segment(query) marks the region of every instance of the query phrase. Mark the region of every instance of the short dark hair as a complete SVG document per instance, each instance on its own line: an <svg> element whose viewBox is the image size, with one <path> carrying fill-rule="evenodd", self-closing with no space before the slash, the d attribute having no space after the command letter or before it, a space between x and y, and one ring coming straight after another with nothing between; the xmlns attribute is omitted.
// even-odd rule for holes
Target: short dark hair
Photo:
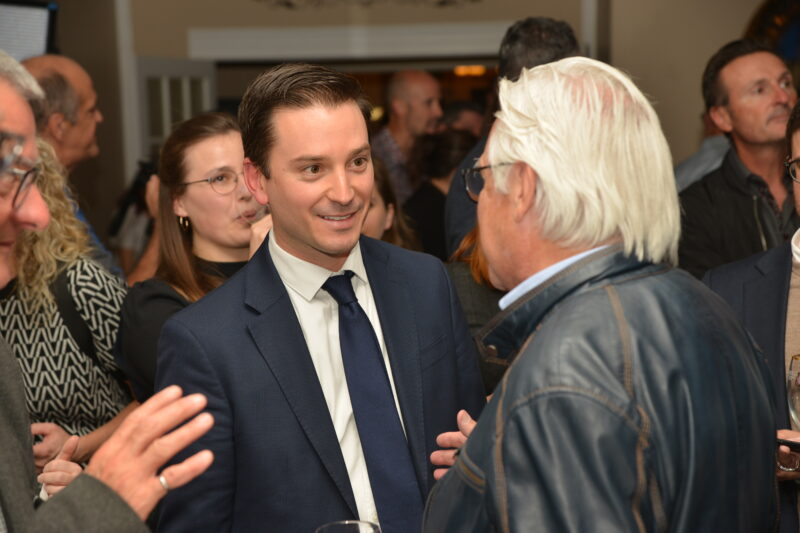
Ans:
<svg viewBox="0 0 800 533"><path fill-rule="evenodd" d="M726 105L728 101L728 94L720 82L720 74L723 68L736 59L748 55L758 52L767 52L777 56L772 48L759 41L751 39L739 39L727 43L710 58L704 70L702 78L702 92L705 105L707 111L713 107Z"/></svg>
<svg viewBox="0 0 800 533"><path fill-rule="evenodd" d="M800 101L798 101L792 110L787 125L786 137L787 147L787 153L791 156L800 157L800 154L792 154L792 138L800 129Z"/></svg>
<svg viewBox="0 0 800 533"><path fill-rule="evenodd" d="M266 177L269 177L268 154L275 141L275 134L273 126L273 114L280 109L300 109L320 105L335 107L348 102L357 103L367 122L371 111L371 107L358 81L349 75L322 66L300 63L281 64L262 73L249 85L244 95L238 111L238 118L242 133L245 156L250 158Z"/></svg>
<svg viewBox="0 0 800 533"><path fill-rule="evenodd" d="M568 23L545 17L529 17L518 21L509 27L501 42L499 53L499 76L513 81L517 80L524 68L530 68L562 59L568 57L578 55L579 51L577 40L572 29Z"/></svg>
<svg viewBox="0 0 800 533"><path fill-rule="evenodd" d="M59 72L52 70L48 70L37 80L45 94L46 108L44 116L37 119L37 128L43 128L46 122L53 113L59 113L63 114L67 121L73 124L77 121L79 108L81 103L78 94L66 78Z"/></svg>

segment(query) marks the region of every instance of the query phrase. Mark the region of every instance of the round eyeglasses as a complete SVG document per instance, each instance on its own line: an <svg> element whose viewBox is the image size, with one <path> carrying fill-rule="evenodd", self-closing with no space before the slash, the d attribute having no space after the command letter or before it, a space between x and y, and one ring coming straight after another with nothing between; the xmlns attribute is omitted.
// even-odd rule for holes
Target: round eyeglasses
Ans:
<svg viewBox="0 0 800 533"><path fill-rule="evenodd" d="M238 176L243 173L238 173L232 170L224 170L217 173L212 177L182 183L183 186L187 186L199 183L208 183L215 192L221 195L225 195L230 193L235 189L238 182Z"/></svg>

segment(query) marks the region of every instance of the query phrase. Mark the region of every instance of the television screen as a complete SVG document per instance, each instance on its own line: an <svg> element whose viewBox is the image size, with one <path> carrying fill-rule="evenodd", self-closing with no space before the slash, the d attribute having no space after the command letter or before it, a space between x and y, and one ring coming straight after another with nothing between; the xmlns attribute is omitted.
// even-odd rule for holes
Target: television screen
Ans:
<svg viewBox="0 0 800 533"><path fill-rule="evenodd" d="M58 7L55 2L17 2L0 0L0 48L16 59L21 60L48 52L54 52L54 43L55 17Z"/></svg>

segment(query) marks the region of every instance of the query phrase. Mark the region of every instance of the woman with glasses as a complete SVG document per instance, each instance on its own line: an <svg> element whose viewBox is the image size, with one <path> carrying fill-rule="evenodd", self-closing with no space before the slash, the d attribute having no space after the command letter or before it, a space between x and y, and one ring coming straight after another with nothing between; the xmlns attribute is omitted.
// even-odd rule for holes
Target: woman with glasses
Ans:
<svg viewBox="0 0 800 533"><path fill-rule="evenodd" d="M11 346L19 364L26 391L26 402L32 423L31 430L35 437L34 458L38 470L57 455L70 435L79 435L78 446L72 457L76 462L86 462L134 406L111 352L119 324L119 312L126 290L120 280L89 259L90 247L85 226L75 217L73 205L68 196L65 176L51 147L39 139L40 166L14 161L3 177L13 176L15 209L21 205L32 184L36 183L50 213L50 224L44 230L24 232L16 243L13 254L15 277L0 293L0 331Z"/></svg>
<svg viewBox="0 0 800 533"><path fill-rule="evenodd" d="M265 232L262 226L269 223L268 218L252 226L260 208L246 188L242 176L244 154L240 130L234 118L222 113L207 113L188 120L177 126L163 146L159 166L160 187L158 216L155 229L160 236L160 258L155 278L134 285L124 303L117 352L118 361L131 381L136 399L144 401L153 394L158 338L162 327L168 318L221 284L243 266L250 256L251 235L258 234L253 243L254 250Z"/></svg>

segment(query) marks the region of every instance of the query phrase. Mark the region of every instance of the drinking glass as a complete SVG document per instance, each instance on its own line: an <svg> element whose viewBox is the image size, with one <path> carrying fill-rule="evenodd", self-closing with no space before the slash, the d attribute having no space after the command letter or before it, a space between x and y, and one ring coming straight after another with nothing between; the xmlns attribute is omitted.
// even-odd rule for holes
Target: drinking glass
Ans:
<svg viewBox="0 0 800 533"><path fill-rule="evenodd" d="M379 526L371 522L355 520L345 520L347 521L342 521L325 524L316 529L314 533L380 533L380 529Z"/></svg>
<svg viewBox="0 0 800 533"><path fill-rule="evenodd" d="M788 405L790 416L792 429L796 430L800 430L800 355L793 355L791 358L787 375L787 391Z"/></svg>

